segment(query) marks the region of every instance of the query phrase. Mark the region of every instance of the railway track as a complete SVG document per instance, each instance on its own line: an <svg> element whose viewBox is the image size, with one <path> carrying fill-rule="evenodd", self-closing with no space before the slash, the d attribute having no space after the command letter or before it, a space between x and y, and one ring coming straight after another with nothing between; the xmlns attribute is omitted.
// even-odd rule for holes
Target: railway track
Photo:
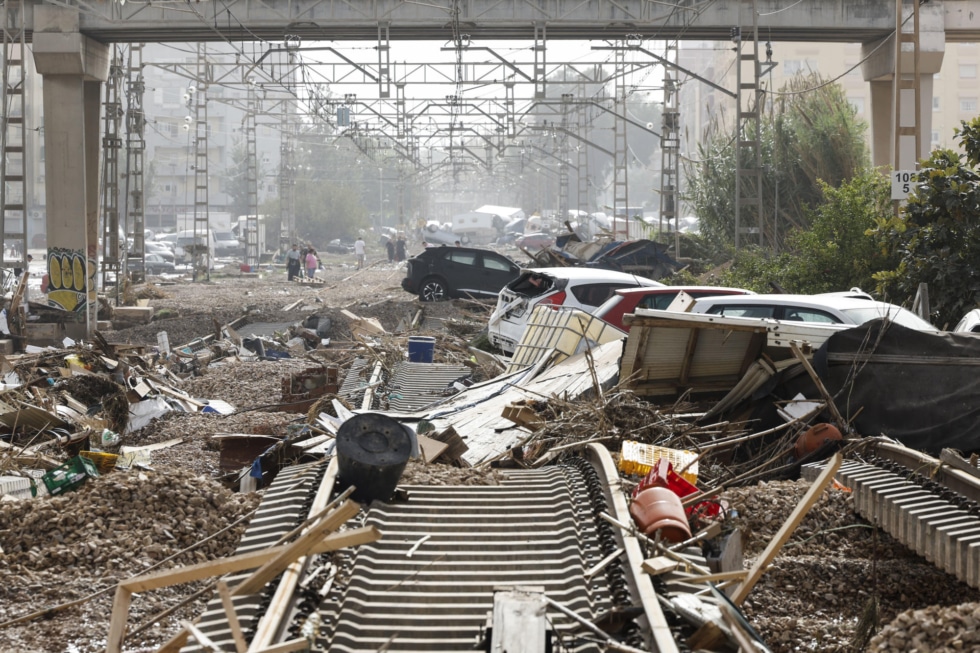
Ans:
<svg viewBox="0 0 980 653"><path fill-rule="evenodd" d="M640 569L643 556L636 541L598 516L603 512L629 523L626 503L612 459L604 448L592 446L583 457L537 470L508 470L499 486L399 486L407 500L385 503L375 502L347 525L371 525L382 531L381 541L305 561L295 574L286 573L260 594L235 598L236 611L254 651L257 639L266 646L306 634L316 642L312 650L350 653L364 651L459 651L488 650L488 614L494 610L494 593L503 588L534 587L550 601L546 616L555 650L580 651L603 650L611 640L627 649L671 653L678 650L650 582ZM239 553L270 545L328 502L333 495L337 467L320 464L284 469L268 489L252 525L243 538ZM235 651L235 642L219 597L210 603L196 627L222 650ZM630 607L638 618L605 639L582 625ZM194 643L181 649L189 653L210 650Z"/></svg>
<svg viewBox="0 0 980 653"><path fill-rule="evenodd" d="M950 468L936 459L898 445L882 442L873 445L863 461L849 460L842 464L835 478L853 492L855 509L867 520L879 526L896 539L941 569L975 588L980 587L980 478L968 472ZM824 467L818 463L803 467L803 477L812 481Z"/></svg>

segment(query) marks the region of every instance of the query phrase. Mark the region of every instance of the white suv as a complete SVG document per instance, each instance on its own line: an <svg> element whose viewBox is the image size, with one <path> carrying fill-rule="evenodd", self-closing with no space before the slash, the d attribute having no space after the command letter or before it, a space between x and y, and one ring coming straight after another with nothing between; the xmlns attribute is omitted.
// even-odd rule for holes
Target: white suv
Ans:
<svg viewBox="0 0 980 653"><path fill-rule="evenodd" d="M906 309L893 304L875 301L865 294L853 291L849 293L828 293L812 295L783 294L755 295L733 295L698 298L691 312L720 315L728 317L764 318L786 321L801 321L806 323L860 325L872 320L886 317L898 324L921 331L937 331L936 327Z"/></svg>
<svg viewBox="0 0 980 653"><path fill-rule="evenodd" d="M613 295L617 289L644 286L661 286L665 285L653 280L622 272L583 267L524 269L519 277L505 286L498 295L498 303L489 320L488 335L491 343L507 353L513 353L522 336L534 306L547 305L576 308L591 313Z"/></svg>

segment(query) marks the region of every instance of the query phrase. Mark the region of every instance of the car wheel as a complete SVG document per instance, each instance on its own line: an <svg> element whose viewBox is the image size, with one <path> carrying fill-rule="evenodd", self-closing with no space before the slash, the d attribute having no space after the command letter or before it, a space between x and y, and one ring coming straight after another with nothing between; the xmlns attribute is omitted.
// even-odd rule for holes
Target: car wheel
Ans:
<svg viewBox="0 0 980 653"><path fill-rule="evenodd" d="M445 283L442 280L432 277L423 280L419 293L420 300L425 302L436 301L441 301L448 298L448 290Z"/></svg>

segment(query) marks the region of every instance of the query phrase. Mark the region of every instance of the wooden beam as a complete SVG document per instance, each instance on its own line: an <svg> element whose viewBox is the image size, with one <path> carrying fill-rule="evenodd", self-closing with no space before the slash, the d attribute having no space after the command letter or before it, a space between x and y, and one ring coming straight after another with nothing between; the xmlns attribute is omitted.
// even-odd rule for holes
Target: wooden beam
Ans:
<svg viewBox="0 0 980 653"><path fill-rule="evenodd" d="M682 575L684 582L705 583L715 583L736 580L743 580L748 574L749 570L734 570L736 571L721 572L704 575L700 574L688 574L681 571L677 572Z"/></svg>
<svg viewBox="0 0 980 653"><path fill-rule="evenodd" d="M131 579L121 582L117 588L113 603L106 653L121 653L132 594L255 568L277 559L291 545L282 545L265 550L248 553ZM381 538L381 533L375 526L357 528L328 536L311 548L310 553L321 553L375 541ZM187 641L188 631L183 629L158 649L157 653L172 653L180 650Z"/></svg>
<svg viewBox="0 0 980 653"><path fill-rule="evenodd" d="M741 605L745 599L802 520L817 501L823 492L832 482L836 473L842 463L842 456L838 452L828 462L825 468L814 482L769 543L764 551L759 555L745 579L736 589L731 599L734 604Z"/></svg>
<svg viewBox="0 0 980 653"><path fill-rule="evenodd" d="M298 638L272 645L258 650L253 653L290 653L294 651L303 651L309 649L310 643L306 638Z"/></svg>
<svg viewBox="0 0 980 653"><path fill-rule="evenodd" d="M121 582L120 586L132 593L138 593L175 585L257 568L281 555L289 545L281 545L263 550L251 552L132 578ZM375 526L357 528L326 536L311 552L321 553L375 541L381 538L381 533Z"/></svg>
<svg viewBox="0 0 980 653"><path fill-rule="evenodd" d="M354 501L348 500L287 546L276 556L264 564L248 578L234 588L232 592L233 596L252 594L260 590L269 582L285 570L292 561L311 552L317 543L325 534L338 528L360 511L360 505Z"/></svg>
<svg viewBox="0 0 980 653"><path fill-rule="evenodd" d="M849 425L848 421L844 419L838 410L832 397L820 379L807 358L800 349L795 341L790 341L790 348L793 354L801 363L820 393L827 405L827 407L833 416L842 434L849 432Z"/></svg>
<svg viewBox="0 0 980 653"><path fill-rule="evenodd" d="M111 613L109 634L107 638L106 653L120 653L125 635L125 629L132 597L132 592L127 589L120 584L117 588L115 594Z"/></svg>
<svg viewBox="0 0 980 653"><path fill-rule="evenodd" d="M209 638L192 623L188 621L182 621L181 624L183 629L189 632L202 647L214 653L222 653L222 649L214 642Z"/></svg>
<svg viewBox="0 0 980 653"><path fill-rule="evenodd" d="M235 644L237 653L246 653L248 646L243 633L241 626L227 583L222 579L217 582L217 587Z"/></svg>

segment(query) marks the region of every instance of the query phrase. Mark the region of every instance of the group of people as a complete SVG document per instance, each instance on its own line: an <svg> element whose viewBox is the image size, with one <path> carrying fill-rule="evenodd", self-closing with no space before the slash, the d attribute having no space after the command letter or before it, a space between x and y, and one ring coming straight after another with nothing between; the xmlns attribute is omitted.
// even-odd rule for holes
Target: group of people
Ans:
<svg viewBox="0 0 980 653"><path fill-rule="evenodd" d="M404 236L398 236L397 240L388 239L385 246L389 263L394 262L400 262L406 260L406 242Z"/></svg>
<svg viewBox="0 0 980 653"><path fill-rule="evenodd" d="M313 279L316 271L319 266L319 262L316 249L310 244L304 245L301 250L299 244L293 244L291 248L286 255L287 270L288 280L291 281L296 278L305 278Z"/></svg>

